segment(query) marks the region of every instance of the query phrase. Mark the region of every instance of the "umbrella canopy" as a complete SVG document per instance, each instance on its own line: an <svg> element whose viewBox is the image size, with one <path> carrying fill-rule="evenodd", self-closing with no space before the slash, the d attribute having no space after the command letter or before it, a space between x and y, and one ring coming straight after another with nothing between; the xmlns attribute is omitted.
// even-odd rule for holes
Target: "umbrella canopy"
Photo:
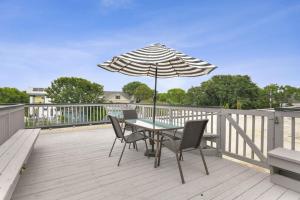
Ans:
<svg viewBox="0 0 300 200"><path fill-rule="evenodd" d="M157 78L184 77L194 77L208 74L217 67L205 61L195 58L189 56L167 47L161 44L155 44L114 57L110 60L98 65L100 67L113 72L119 72L127 75L134 76L150 76L155 77L155 86L153 102L154 102L153 117L153 124L155 124L155 120L157 84Z"/></svg>
<svg viewBox="0 0 300 200"><path fill-rule="evenodd" d="M167 47L161 44L155 44L149 46L114 57L110 60L98 65L98 66L110 71L115 72L119 72L127 75L136 76L149 76L161 78L180 77L194 77L204 75L209 73L217 67L205 61L195 58L189 56ZM157 77L156 75L156 70L157 68Z"/></svg>

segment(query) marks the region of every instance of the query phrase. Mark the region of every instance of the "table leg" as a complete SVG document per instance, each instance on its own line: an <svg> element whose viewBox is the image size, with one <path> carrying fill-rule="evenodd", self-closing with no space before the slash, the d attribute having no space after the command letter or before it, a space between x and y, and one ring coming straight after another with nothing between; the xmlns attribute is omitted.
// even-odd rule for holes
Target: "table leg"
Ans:
<svg viewBox="0 0 300 200"><path fill-rule="evenodd" d="M157 137L156 146L156 151L155 155L154 168L158 167L157 166L158 159L159 155L160 143L159 137L159 133L156 133ZM155 137L154 135L153 139Z"/></svg>
<svg viewBox="0 0 300 200"><path fill-rule="evenodd" d="M151 157L155 157L155 154L156 152L154 148L154 138L155 140L154 136L154 132L150 131L148 132L149 134L149 142L151 146L151 148L147 151L146 151L144 155L147 156Z"/></svg>

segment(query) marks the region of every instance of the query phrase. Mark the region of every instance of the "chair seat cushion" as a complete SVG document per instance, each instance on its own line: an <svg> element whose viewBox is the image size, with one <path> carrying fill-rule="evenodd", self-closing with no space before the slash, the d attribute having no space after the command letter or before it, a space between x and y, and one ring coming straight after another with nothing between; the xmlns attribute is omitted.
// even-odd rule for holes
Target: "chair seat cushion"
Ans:
<svg viewBox="0 0 300 200"><path fill-rule="evenodd" d="M143 134L139 133L141 132L137 132L135 133L134 133L124 136L126 141L130 143L133 142L146 139L148 138Z"/></svg>

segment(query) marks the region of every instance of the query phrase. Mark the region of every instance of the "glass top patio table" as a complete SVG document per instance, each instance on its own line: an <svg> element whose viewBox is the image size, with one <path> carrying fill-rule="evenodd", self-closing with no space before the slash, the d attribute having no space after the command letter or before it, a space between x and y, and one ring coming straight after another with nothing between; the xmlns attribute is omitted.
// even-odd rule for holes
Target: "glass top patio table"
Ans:
<svg viewBox="0 0 300 200"><path fill-rule="evenodd" d="M152 119L131 119L129 120L125 120L125 124L126 123L130 125L145 129L146 130L153 131L157 132L155 131L173 130L182 129L183 127L184 126L180 126L174 123L169 120L165 120L165 122L157 121L156 120L154 124Z"/></svg>

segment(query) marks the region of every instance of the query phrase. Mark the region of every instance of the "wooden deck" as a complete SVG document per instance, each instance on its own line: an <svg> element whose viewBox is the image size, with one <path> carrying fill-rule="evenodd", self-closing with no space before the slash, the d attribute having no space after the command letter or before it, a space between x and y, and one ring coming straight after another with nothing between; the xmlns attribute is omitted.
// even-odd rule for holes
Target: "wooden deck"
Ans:
<svg viewBox="0 0 300 200"><path fill-rule="evenodd" d="M94 199L175 199L181 200L186 199L290 199L300 200L300 194L291 191L273 184L269 181L269 174L257 171L226 159L214 157L206 157L210 173L209 177L205 174L201 160L197 153L184 153L184 159L182 165L186 183L182 186L174 155L166 149L163 149L161 165L158 169L153 169L153 158L147 159L143 154L143 143L139 143L139 153L132 149L126 149L120 167L116 166L123 145L117 144L110 159L108 155L114 136L112 128L102 128L93 130L83 130L59 133L42 133L36 143L33 153L13 195L13 199L24 199L28 200L35 199L47 200L54 199L67 200L83 199L87 200Z"/></svg>

